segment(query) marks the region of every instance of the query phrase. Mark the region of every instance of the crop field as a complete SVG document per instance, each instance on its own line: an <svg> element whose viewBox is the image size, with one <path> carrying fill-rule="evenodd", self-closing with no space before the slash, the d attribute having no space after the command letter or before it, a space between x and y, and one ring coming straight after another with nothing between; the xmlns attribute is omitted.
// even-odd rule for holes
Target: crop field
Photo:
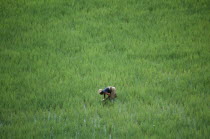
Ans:
<svg viewBox="0 0 210 139"><path fill-rule="evenodd" d="M21 138L54 138L121 139L126 138L130 139L147 138L208 139L210 135L210 6L210 0L12 0L0 0L0 139ZM98 89L112 85L116 87L118 96L114 102L102 102L103 96L98 94Z"/></svg>

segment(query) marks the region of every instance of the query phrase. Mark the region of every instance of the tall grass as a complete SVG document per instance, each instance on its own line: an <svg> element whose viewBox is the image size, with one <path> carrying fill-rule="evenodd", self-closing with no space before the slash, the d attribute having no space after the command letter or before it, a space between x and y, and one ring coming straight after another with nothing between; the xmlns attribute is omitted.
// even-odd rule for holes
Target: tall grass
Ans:
<svg viewBox="0 0 210 139"><path fill-rule="evenodd" d="M45 0L33 1L19 0L15 1L1 0L0 5L1 12L0 29L0 129L0 138L124 138L208 138L210 117L209 109L210 71L210 54L209 43L210 31L209 0L178 0L174 1L136 0L69 0ZM101 103L102 97L97 94L97 89L112 85L116 87L118 96L115 102Z"/></svg>

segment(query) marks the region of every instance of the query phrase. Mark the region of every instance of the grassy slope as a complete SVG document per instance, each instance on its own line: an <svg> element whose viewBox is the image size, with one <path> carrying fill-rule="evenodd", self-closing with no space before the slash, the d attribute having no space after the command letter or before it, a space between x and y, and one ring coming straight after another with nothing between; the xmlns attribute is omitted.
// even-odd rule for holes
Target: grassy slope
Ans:
<svg viewBox="0 0 210 139"><path fill-rule="evenodd" d="M51 0L30 1L18 0L14 2L1 0L0 43L0 136L4 138L13 137L21 138L30 136L39 137L72 137L105 138L109 137L120 138L132 137L187 138L209 138L209 111L210 69L210 51L209 46L210 31L209 1L205 0L200 1L192 0L177 1L151 0L127 0L122 1L118 0L95 0L90 1L84 0L59 1ZM97 90L109 85L115 85L119 96L114 104L110 103L104 105L100 103L101 96L97 96Z"/></svg>

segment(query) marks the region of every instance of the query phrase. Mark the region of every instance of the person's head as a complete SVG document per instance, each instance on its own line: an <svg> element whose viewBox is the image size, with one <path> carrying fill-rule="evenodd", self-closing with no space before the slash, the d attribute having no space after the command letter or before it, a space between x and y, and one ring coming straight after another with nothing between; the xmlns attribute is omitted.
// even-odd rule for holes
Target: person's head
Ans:
<svg viewBox="0 0 210 139"><path fill-rule="evenodd" d="M103 90L101 89L99 89L98 92L101 96L103 94Z"/></svg>

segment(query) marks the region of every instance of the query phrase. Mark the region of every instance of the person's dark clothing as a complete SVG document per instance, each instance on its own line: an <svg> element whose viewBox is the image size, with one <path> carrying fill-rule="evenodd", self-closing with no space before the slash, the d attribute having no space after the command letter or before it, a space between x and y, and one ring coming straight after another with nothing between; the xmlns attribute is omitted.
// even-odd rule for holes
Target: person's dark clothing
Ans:
<svg viewBox="0 0 210 139"><path fill-rule="evenodd" d="M108 92L106 93L111 93L110 87L109 89L108 87L106 88L103 90L102 89L102 93Z"/></svg>

